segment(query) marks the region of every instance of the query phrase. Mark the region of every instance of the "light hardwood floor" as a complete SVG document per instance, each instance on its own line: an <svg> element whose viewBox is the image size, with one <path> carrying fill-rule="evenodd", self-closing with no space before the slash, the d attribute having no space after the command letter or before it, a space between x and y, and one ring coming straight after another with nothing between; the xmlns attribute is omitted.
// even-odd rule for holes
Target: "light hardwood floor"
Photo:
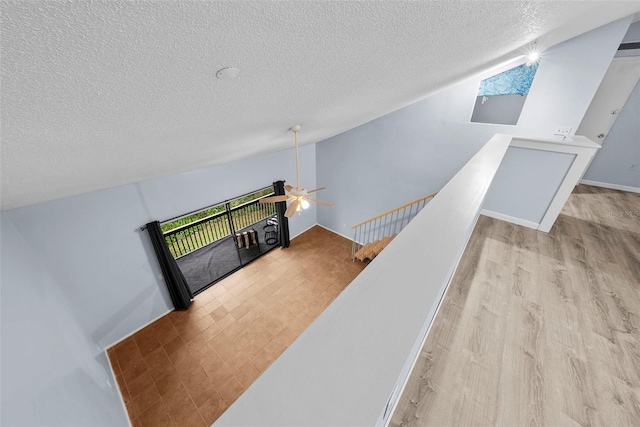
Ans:
<svg viewBox="0 0 640 427"><path fill-rule="evenodd" d="M391 421L391 426L578 426L640 426L640 208L640 195L580 185L575 190L550 233L544 233L485 217L480 218Z"/></svg>

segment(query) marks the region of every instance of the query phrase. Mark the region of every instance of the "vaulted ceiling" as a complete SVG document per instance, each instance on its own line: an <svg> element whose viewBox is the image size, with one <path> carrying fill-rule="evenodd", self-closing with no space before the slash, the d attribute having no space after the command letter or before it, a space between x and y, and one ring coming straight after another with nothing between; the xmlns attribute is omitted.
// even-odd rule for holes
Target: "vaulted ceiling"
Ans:
<svg viewBox="0 0 640 427"><path fill-rule="evenodd" d="M1 206L3 210L186 171L287 148L293 144L287 129L296 122L302 124L301 143L314 143L374 119L453 84L493 64L520 55L537 39L539 46L547 47L640 10L640 2L578 2L336 1L209 2L199 1L1 1ZM234 66L241 70L238 79L228 81L215 78L217 70Z"/></svg>

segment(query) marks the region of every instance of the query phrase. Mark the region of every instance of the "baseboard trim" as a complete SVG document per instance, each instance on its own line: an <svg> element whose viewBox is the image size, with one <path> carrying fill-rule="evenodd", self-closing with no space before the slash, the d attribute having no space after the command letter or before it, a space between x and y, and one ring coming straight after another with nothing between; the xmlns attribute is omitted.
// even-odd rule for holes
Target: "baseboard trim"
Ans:
<svg viewBox="0 0 640 427"><path fill-rule="evenodd" d="M320 224L315 224L322 228L333 233L338 235L350 241L353 241L353 239L331 229L327 227Z"/></svg>
<svg viewBox="0 0 640 427"><path fill-rule="evenodd" d="M536 230L538 230L540 224L532 221L526 220L495 212L483 209L482 208L480 214L483 215L500 220L508 222Z"/></svg>
<svg viewBox="0 0 640 427"><path fill-rule="evenodd" d="M104 350L105 355L109 364L114 382L114 386L117 391L128 422L129 427L133 427L131 419L128 410L124 401L124 398L116 379L116 375L113 366L109 357L106 350Z"/></svg>
<svg viewBox="0 0 640 427"><path fill-rule="evenodd" d="M113 347L136 333L156 321L165 316L175 310L169 309L164 313L151 320L125 336L111 344L105 347L105 351L112 347ZM352 239L341 234L320 224L316 223L292 237L290 237L290 241L297 237L314 227L319 226L331 232L347 239L351 241Z"/></svg>
<svg viewBox="0 0 640 427"><path fill-rule="evenodd" d="M350 241L353 241L353 239L335 231L321 224L317 223L316 223L299 233L295 236L290 238L290 240L293 240L294 238L299 236L312 228L316 226L318 226L328 231L338 235Z"/></svg>
<svg viewBox="0 0 640 427"><path fill-rule="evenodd" d="M318 224L317 223L310 226L306 229L305 229L289 239L290 241L294 239L302 234L306 232Z"/></svg>
<svg viewBox="0 0 640 427"><path fill-rule="evenodd" d="M611 189L636 193L640 193L640 187L634 187L622 185L606 183L588 180L581 180L580 183L581 184Z"/></svg>
<svg viewBox="0 0 640 427"><path fill-rule="evenodd" d="M116 376L112 363L107 352L107 350L113 347L119 343L130 337L142 329L148 326L152 323L156 321L165 316L175 310L169 309L164 313L151 320L122 338L108 346L103 350L108 361L114 381ZM118 392L123 407L129 423L129 427L132 427L132 422L128 411L124 401L124 398L116 379L116 383L114 385Z"/></svg>
<svg viewBox="0 0 640 427"><path fill-rule="evenodd" d="M110 345L105 347L105 351L118 344L136 333L149 325L154 322L165 316L171 312L175 310L174 309L170 309L146 323L122 338L118 340Z"/></svg>

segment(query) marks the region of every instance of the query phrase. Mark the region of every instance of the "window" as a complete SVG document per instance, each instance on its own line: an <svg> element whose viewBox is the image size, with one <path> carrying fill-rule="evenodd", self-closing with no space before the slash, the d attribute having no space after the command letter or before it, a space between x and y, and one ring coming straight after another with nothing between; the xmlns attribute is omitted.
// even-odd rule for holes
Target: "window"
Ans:
<svg viewBox="0 0 640 427"><path fill-rule="evenodd" d="M471 122L515 125L520 115L538 68L538 62L520 65L483 80L480 85L476 98Z"/></svg>

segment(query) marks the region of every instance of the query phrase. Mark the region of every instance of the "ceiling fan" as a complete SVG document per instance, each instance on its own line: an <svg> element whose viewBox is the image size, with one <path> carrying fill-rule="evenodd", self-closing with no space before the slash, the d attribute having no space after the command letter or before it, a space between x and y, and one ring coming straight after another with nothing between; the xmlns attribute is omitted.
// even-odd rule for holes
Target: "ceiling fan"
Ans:
<svg viewBox="0 0 640 427"><path fill-rule="evenodd" d="M301 129L300 125L295 125L289 129L294 133L296 161L296 188L285 184L285 190L290 194L284 195L277 195L260 199L260 203L270 203L281 202L291 200L289 206L285 212L285 216L290 218L294 215L296 211L299 212L310 207L309 202L317 203L331 207L335 205L308 196L308 195L324 189L327 187L322 187L308 191L304 188L300 186L299 179L298 141L298 133Z"/></svg>

